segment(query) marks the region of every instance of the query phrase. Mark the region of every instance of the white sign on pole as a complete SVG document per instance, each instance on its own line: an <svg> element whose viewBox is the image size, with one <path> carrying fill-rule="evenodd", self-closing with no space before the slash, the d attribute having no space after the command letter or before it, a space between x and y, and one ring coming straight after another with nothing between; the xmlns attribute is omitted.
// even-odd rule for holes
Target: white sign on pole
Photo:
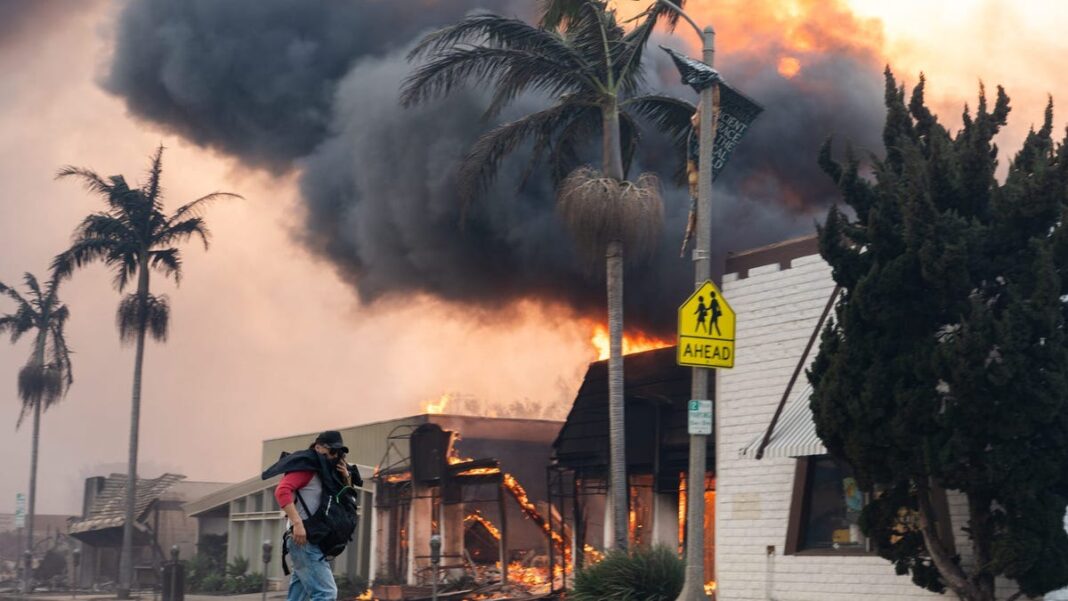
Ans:
<svg viewBox="0 0 1068 601"><path fill-rule="evenodd" d="M25 527L26 509L26 496L22 493L16 493L16 501L14 523L15 528L21 528Z"/></svg>
<svg viewBox="0 0 1068 601"><path fill-rule="evenodd" d="M688 434L693 435L712 435L712 430L713 418L712 401L708 400L689 400L688 423Z"/></svg>

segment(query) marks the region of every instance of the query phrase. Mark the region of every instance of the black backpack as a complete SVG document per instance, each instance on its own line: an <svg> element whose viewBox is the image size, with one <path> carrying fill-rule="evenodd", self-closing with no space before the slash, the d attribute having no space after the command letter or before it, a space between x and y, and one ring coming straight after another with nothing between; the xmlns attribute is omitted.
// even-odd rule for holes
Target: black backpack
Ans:
<svg viewBox="0 0 1068 601"><path fill-rule="evenodd" d="M335 494L330 494L324 486L321 496L319 506L314 514L310 512L299 491L295 494L309 517L303 521L308 541L317 545L326 557L331 559L341 554L352 539L358 522L357 510L358 506L358 499L355 489L351 487L344 487Z"/></svg>

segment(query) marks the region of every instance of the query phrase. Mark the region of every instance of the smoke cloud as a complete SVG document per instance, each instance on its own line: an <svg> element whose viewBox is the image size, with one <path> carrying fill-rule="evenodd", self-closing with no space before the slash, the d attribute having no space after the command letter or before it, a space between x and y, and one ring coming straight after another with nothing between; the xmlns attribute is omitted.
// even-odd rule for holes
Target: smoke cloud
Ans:
<svg viewBox="0 0 1068 601"><path fill-rule="evenodd" d="M63 0L0 0L0 48L10 45L23 36L35 35L43 28L50 26L54 27L57 21L89 9L100 0L87 0L83 2L71 2Z"/></svg>
<svg viewBox="0 0 1068 601"><path fill-rule="evenodd" d="M405 59L406 50L424 32L478 7L479 2L301 2L290 0L173 3L166 0L132 0L121 15L113 61L104 86L125 99L131 113L160 124L197 143L233 155L249 166L280 170L298 168L307 217L297 236L313 251L330 261L366 302L389 298L396 302L424 294L485 309L503 308L520 299L533 299L565 307L578 315L599 318L604 310L603 285L586 270L554 212L554 191L546 178L535 177L519 188L528 157L523 150L503 165L497 184L474 206L462 228L454 178L457 163L478 135L494 125L480 119L487 102L483 90L467 90L441 102L406 110L397 103L400 83L414 68ZM813 220L834 197L833 185L816 167L816 151L826 135L837 133L864 148L877 148L882 117L880 72L872 51L844 46L806 55L802 72L791 78L779 73L766 54L780 44L773 40L718 59L718 65L732 84L765 106L714 189L719 219L713 235L717 256L812 231ZM670 180L677 166L666 139L649 130L634 169L659 172L665 189L665 231L660 247L649 261L629 267L624 292L628 324L665 335L673 328L674 308L690 287L691 264L677 255L690 200ZM695 101L694 92L682 86L670 61L653 47L649 53L649 90ZM547 106L546 98L523 97L499 119L503 122ZM487 8L508 14L508 7L495 4ZM679 46L677 37L656 42Z"/></svg>

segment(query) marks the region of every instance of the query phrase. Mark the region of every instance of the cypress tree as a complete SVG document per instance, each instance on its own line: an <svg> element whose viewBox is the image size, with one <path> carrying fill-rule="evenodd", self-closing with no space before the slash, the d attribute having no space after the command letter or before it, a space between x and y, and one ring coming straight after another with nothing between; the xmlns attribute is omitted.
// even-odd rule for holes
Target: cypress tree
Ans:
<svg viewBox="0 0 1068 601"><path fill-rule="evenodd" d="M820 350L808 375L814 387L811 404L817 428L830 453L851 465L861 486L871 493L860 523L878 553L919 586L939 593L948 589L966 601L995 601L995 577L1009 578L1018 588L1011 597L1034 596L1068 585L1068 539L1062 521L1068 501L1068 235L1068 136L1054 143L1052 99L1040 129L1031 131L1000 182L996 177L999 151L993 140L1010 113L1009 99L1000 86L991 107L982 86L974 113L965 106L962 128L952 135L925 105L923 76L909 97L886 69L884 158L870 158L870 174L850 149L841 163L833 159L829 141L820 152L820 166L836 181L847 209L832 208L820 230L820 249L843 293L822 336ZM946 517L934 500L939 488L964 497L966 541L947 540Z"/></svg>

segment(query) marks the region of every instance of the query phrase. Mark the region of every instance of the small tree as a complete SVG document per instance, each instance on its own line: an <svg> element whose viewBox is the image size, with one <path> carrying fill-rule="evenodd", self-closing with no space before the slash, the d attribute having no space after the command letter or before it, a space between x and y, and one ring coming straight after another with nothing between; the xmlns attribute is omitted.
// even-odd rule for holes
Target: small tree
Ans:
<svg viewBox="0 0 1068 601"><path fill-rule="evenodd" d="M982 90L975 115L965 108L962 129L952 136L925 105L923 76L906 106L905 92L886 71L885 159L874 161L874 182L862 177L855 157L842 164L831 161L829 144L820 155L822 166L836 181L854 217L832 208L820 235L821 250L843 292L833 322L825 329L819 354L809 375L815 389L811 402L819 434L831 453L849 462L863 486L874 493L860 521L878 552L918 585L939 593L947 588L967 601L994 601L996 576L1011 579L1020 589L1010 597L1036 596L1068 584L1068 538L1061 523L1068 497L1068 341L1065 334L1068 286L1068 142L1052 142L1052 101L1041 129L1030 133L1001 184L995 178L998 150L991 139L1006 122L1010 101L1000 86L992 111ZM970 557L955 553L931 497L936 487L958 492L966 498Z"/></svg>

